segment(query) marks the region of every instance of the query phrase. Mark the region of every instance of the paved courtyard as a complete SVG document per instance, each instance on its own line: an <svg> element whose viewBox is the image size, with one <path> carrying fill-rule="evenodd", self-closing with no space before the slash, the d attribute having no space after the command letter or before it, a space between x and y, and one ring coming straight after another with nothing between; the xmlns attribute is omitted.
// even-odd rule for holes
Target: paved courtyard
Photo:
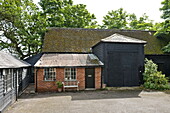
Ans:
<svg viewBox="0 0 170 113"><path fill-rule="evenodd" d="M116 90L118 91L83 91L77 92L55 93L51 93L29 94L23 94L16 103L9 107L5 112L6 113L170 113L170 94L167 94L163 92L149 92L138 90L120 90L122 91Z"/></svg>

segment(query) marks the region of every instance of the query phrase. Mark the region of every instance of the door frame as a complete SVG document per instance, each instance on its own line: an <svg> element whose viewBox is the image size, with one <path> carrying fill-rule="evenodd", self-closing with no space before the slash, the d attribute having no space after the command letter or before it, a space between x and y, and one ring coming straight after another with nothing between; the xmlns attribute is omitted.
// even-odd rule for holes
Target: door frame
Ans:
<svg viewBox="0 0 170 113"><path fill-rule="evenodd" d="M85 88L95 88L95 68L92 67L85 68ZM88 75L92 75L93 78L91 79L91 81L88 81L87 77ZM88 74L88 72L87 72L88 70L92 70L92 74ZM88 84L89 82L92 82L92 83ZM90 85L90 87L88 85ZM87 74L88 74L88 75Z"/></svg>

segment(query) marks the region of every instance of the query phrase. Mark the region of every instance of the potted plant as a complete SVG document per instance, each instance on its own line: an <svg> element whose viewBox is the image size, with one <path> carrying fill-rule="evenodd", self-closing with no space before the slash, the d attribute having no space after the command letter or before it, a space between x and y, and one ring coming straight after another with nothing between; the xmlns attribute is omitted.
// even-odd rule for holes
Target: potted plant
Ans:
<svg viewBox="0 0 170 113"><path fill-rule="evenodd" d="M63 85L62 82L58 81L56 82L58 91L59 92L63 91L62 90Z"/></svg>

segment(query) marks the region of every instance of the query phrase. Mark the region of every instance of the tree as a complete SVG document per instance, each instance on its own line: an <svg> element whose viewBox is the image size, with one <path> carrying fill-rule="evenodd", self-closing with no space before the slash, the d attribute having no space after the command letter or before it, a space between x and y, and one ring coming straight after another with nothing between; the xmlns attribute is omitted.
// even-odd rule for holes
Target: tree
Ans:
<svg viewBox="0 0 170 113"><path fill-rule="evenodd" d="M94 14L90 14L87 10L85 5L80 4L76 5L73 5L73 1L71 0L41 0L40 2L41 10L34 4L32 0L0 0L0 50L5 49L9 51L11 53L22 59L31 56L40 52L42 48L43 38L42 38L46 30L46 27L70 27L89 28L93 28L97 27Z"/></svg>
<svg viewBox="0 0 170 113"><path fill-rule="evenodd" d="M122 10L124 9L122 8L119 9L114 11L115 10L109 11L107 15L102 18L104 18L103 21L103 28L110 29L125 29L127 25L127 19L128 15L126 11Z"/></svg>
<svg viewBox="0 0 170 113"><path fill-rule="evenodd" d="M164 12L163 13L161 17L162 18L166 20L170 20L170 1L168 0L164 0L161 4L163 5L161 9L160 7L160 11Z"/></svg>
<svg viewBox="0 0 170 113"><path fill-rule="evenodd" d="M41 51L42 41L42 36L44 33L46 29L45 23L45 19L41 18L41 16L38 7L31 1L33 0L0 0L0 32L1 30L0 39L0 49L6 49L11 53L17 56L22 59L23 59L29 56L36 54Z"/></svg>
<svg viewBox="0 0 170 113"><path fill-rule="evenodd" d="M159 37L164 36L170 36L170 1L168 0L163 0L161 4L163 5L161 9L160 7L160 11L164 12L163 13L161 17L163 20L164 18L164 22L160 23L156 30L158 31L155 33L155 36ZM163 50L165 53L170 53L170 41L169 44L164 47Z"/></svg>
<svg viewBox="0 0 170 113"><path fill-rule="evenodd" d="M157 29L157 33L154 35L159 36L163 34L167 35L170 34L169 32L170 30L170 1L168 0L164 0L161 4L163 5L161 9L160 7L160 11L164 12L163 13L161 17L163 20L164 18L164 22L161 23L159 27L161 27Z"/></svg>
<svg viewBox="0 0 170 113"><path fill-rule="evenodd" d="M42 15L47 19L47 26L52 27L63 27L80 28L93 28L97 27L96 23L97 23L95 20L96 18L94 14L90 14L86 8L86 5L81 4L75 5L73 5L73 1L71 0L41 0L39 3L43 11Z"/></svg>
<svg viewBox="0 0 170 113"><path fill-rule="evenodd" d="M114 11L114 10L108 12L108 13L105 17L104 15L103 24L102 28L115 29L126 29L141 30L148 30L152 29L153 25L153 23L146 14L143 14L138 20L137 16L133 13L134 14L130 14L123 10L123 8L121 8L119 9Z"/></svg>
<svg viewBox="0 0 170 113"><path fill-rule="evenodd" d="M129 29L142 30L149 30L153 29L153 21L148 19L150 18L144 13L138 20L135 14L129 14L129 20L128 18L129 22Z"/></svg>

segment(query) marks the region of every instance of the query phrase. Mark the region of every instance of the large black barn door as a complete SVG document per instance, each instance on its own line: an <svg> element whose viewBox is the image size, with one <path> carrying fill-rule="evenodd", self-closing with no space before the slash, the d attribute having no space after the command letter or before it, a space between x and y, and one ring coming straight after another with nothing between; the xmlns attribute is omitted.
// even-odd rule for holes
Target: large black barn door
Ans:
<svg viewBox="0 0 170 113"><path fill-rule="evenodd" d="M86 68L85 71L85 88L95 88L95 69L93 68Z"/></svg>
<svg viewBox="0 0 170 113"><path fill-rule="evenodd" d="M108 71L107 69L108 73L108 86L120 87L123 86L130 86L137 85L139 81L138 75L137 58L137 54L132 52L128 53L130 52L115 52L113 53L108 53Z"/></svg>

